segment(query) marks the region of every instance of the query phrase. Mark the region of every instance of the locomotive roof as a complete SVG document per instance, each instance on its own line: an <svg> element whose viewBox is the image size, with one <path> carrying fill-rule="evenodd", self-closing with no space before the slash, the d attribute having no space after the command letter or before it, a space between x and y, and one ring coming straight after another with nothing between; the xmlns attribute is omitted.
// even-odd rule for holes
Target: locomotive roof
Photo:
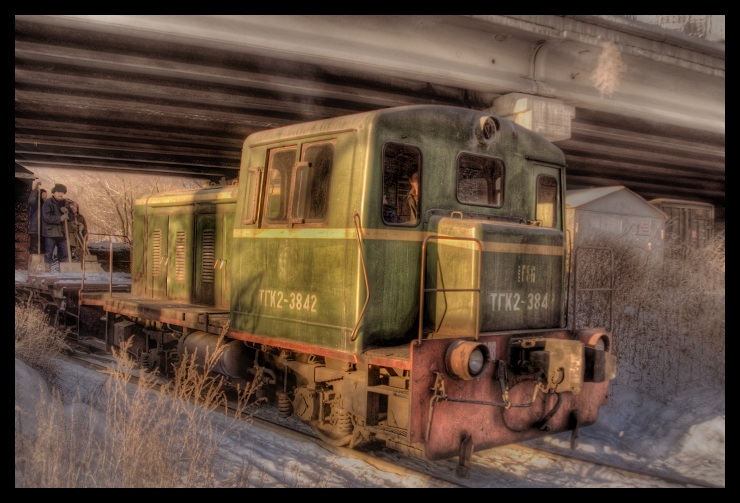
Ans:
<svg viewBox="0 0 740 503"><path fill-rule="evenodd" d="M278 139L283 140L305 136L346 130L355 130L386 117L397 116L401 119L405 115L404 120L409 120L408 116L419 115L424 115L423 121L427 122L434 120L441 122L449 122L450 117L467 115L472 122L478 117L489 116L496 117L502 130L515 131L517 135L524 137L530 136L544 139L540 135L505 118L494 115L486 111L447 105L423 104L391 107L348 115L289 125L253 133L246 138L244 145L250 145L274 142ZM559 161L552 161L564 163L564 157L561 152ZM552 145L553 150L561 151L558 147Z"/></svg>
<svg viewBox="0 0 740 503"><path fill-rule="evenodd" d="M201 202L214 201L221 201L225 202L236 199L238 187L235 183L230 185L211 185L204 187L193 189L181 189L152 194L140 197L135 200L135 204L156 204L160 203L169 204Z"/></svg>
<svg viewBox="0 0 740 503"><path fill-rule="evenodd" d="M413 113L438 108L440 113L445 111L449 113L453 111L468 110L459 107L440 105L409 105L405 106L386 108L347 115L294 124L256 132L251 134L246 138L245 143L261 143L265 141L273 141L276 135L283 137L298 137L310 132L314 134L322 130L328 131L351 130L357 129L381 116L402 113Z"/></svg>

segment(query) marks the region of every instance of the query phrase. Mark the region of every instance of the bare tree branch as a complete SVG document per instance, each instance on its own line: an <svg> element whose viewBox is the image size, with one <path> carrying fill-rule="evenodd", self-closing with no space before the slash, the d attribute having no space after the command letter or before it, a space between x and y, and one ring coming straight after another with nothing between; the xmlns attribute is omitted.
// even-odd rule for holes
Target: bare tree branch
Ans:
<svg viewBox="0 0 740 503"><path fill-rule="evenodd" d="M64 183L68 188L67 198L77 202L86 220L91 241L108 241L107 236L113 236L114 242L130 241L133 236L133 212L136 199L152 194L174 190L202 187L208 181L200 179L146 175L92 173L75 170L67 170L43 168L37 168L34 174L42 180L44 186L52 187L56 183Z"/></svg>

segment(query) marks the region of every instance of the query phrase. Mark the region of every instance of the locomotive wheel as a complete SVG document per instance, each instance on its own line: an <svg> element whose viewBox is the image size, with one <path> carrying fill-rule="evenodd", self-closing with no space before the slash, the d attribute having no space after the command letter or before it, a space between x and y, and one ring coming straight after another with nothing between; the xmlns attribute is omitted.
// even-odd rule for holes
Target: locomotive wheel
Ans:
<svg viewBox="0 0 740 503"><path fill-rule="evenodd" d="M338 419L336 424L325 424L330 429L324 429L314 425L314 429L323 441L332 445L342 447L349 445L352 440L354 427L353 426L351 414L344 410L338 412Z"/></svg>
<svg viewBox="0 0 740 503"><path fill-rule="evenodd" d="M343 447L349 445L353 437L352 433L347 434L343 435L334 431L329 432L320 428L314 426L313 428L314 430L322 441L328 444L339 447Z"/></svg>

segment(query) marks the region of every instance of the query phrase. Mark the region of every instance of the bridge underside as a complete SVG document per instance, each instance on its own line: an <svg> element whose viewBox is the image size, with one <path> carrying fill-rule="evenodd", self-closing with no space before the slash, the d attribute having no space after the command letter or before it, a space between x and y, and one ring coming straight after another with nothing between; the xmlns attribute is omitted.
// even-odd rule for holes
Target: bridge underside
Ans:
<svg viewBox="0 0 740 503"><path fill-rule="evenodd" d="M594 22L575 16L15 16L15 149L16 173L56 167L102 171L157 173L213 179L236 178L244 137L257 130L390 106L430 102L494 110L494 99L516 92L556 100L574 108L569 137L555 142L567 154L569 188L623 185L647 199L666 197L712 202L723 220L725 203L724 52L704 44L677 39L661 42L647 29L605 21ZM621 51L625 68L611 97L591 79L603 50L598 40L611 39Z"/></svg>

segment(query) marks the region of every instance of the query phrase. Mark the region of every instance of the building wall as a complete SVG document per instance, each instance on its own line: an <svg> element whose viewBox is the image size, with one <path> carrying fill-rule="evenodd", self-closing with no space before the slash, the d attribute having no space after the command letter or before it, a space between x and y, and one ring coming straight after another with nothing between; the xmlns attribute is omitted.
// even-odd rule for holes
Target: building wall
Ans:
<svg viewBox="0 0 740 503"><path fill-rule="evenodd" d="M618 239L625 244L644 250L654 260L658 260L662 257L664 242L663 234L665 227L665 219L622 214L594 212L585 210L576 210L574 221L574 245L577 246L584 243L592 243L604 237Z"/></svg>
<svg viewBox="0 0 740 503"><path fill-rule="evenodd" d="M15 177L15 189L14 212L15 212L14 225L15 259L15 269L20 269L24 270L28 268L29 254L28 213L28 199L30 192L30 186L28 182Z"/></svg>

